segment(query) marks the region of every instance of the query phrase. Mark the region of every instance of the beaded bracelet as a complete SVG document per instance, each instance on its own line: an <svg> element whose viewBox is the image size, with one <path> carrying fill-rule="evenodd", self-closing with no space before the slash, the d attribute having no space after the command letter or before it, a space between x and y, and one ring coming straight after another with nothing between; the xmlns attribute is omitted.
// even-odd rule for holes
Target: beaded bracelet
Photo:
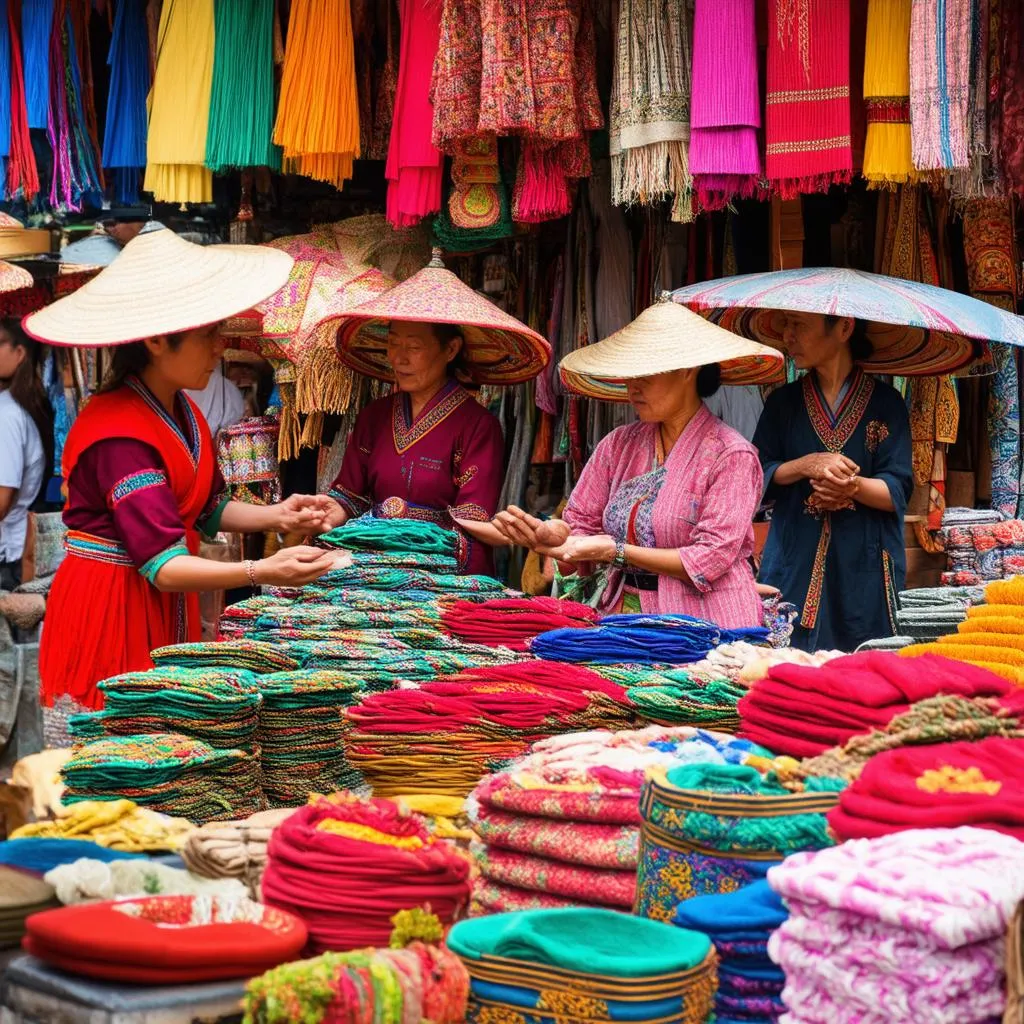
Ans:
<svg viewBox="0 0 1024 1024"><path fill-rule="evenodd" d="M255 577L255 563L252 559L244 561L245 568L251 587L256 590L259 586Z"/></svg>

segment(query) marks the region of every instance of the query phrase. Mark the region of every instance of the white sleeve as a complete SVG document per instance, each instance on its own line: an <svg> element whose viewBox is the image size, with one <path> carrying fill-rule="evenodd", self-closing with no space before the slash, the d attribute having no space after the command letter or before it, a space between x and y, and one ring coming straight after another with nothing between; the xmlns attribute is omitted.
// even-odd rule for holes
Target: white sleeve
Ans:
<svg viewBox="0 0 1024 1024"><path fill-rule="evenodd" d="M0 403L0 486L20 489L25 471L26 451L28 440L24 412L12 401Z"/></svg>

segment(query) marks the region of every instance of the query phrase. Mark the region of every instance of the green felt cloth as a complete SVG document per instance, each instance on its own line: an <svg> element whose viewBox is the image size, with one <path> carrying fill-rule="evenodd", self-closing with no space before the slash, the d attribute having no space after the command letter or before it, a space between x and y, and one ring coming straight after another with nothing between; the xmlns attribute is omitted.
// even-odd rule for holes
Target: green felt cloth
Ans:
<svg viewBox="0 0 1024 1024"><path fill-rule="evenodd" d="M707 957L711 944L707 936L659 922L614 911L595 908L565 908L504 913L466 920L454 925L446 943L456 954L467 959L495 956L607 977L642 978L685 971L698 965Z"/></svg>

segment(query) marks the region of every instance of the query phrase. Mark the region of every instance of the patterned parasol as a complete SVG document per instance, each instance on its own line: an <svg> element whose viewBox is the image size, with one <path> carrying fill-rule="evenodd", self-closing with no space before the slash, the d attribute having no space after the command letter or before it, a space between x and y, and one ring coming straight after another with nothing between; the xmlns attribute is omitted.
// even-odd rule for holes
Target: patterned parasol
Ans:
<svg viewBox="0 0 1024 1024"><path fill-rule="evenodd" d="M867 321L874 352L863 366L873 373L906 376L940 375L955 372L985 355L985 342L997 342L1024 347L1024 319L982 301L935 286L843 268L812 268L736 276L684 287L674 292L672 298L737 334L781 349L784 310L854 317Z"/></svg>
<svg viewBox="0 0 1024 1024"><path fill-rule="evenodd" d="M464 337L466 359L477 383L499 385L520 383L536 376L549 363L551 352L547 340L476 292L443 266L439 249L435 249L431 262L417 273L379 298L372 299L337 320L337 344L339 357L354 370L378 379L393 380L393 375L386 356L386 338L389 321L398 320L458 325Z"/></svg>

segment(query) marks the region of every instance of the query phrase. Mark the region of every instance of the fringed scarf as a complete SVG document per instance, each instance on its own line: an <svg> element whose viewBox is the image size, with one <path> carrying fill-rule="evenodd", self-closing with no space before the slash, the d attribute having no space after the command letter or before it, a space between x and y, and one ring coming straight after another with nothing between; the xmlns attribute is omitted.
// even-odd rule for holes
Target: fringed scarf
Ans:
<svg viewBox="0 0 1024 1024"><path fill-rule="evenodd" d="M915 0L912 7L910 46L910 95L913 163L919 171L967 169L970 165L970 72L972 29L972 0Z"/></svg>
<svg viewBox="0 0 1024 1024"><path fill-rule="evenodd" d="M7 11L11 48L11 131L10 152L7 167L6 195L9 199L21 196L30 201L38 194L40 187L38 172L28 124L17 5L13 3L7 3Z"/></svg>
<svg viewBox="0 0 1024 1024"><path fill-rule="evenodd" d="M993 157L994 152L990 130L990 99L989 95L991 8L991 0L972 0L972 23L969 107L968 116L970 165L968 169L955 171L948 175L947 186L955 200L969 200L994 195L997 190L998 173Z"/></svg>
<svg viewBox="0 0 1024 1024"><path fill-rule="evenodd" d="M694 24L694 44L691 116L690 168L699 205L707 210L723 208L735 196L750 198L756 191L762 170L757 131L761 123L754 0L696 0Z"/></svg>
<svg viewBox="0 0 1024 1024"><path fill-rule="evenodd" d="M674 195L688 198L691 185L688 156L691 73L691 7L685 0L620 0L610 114L610 145L612 172L612 200L615 205L652 204Z"/></svg>
<svg viewBox="0 0 1024 1024"><path fill-rule="evenodd" d="M852 175L852 160L850 104L850 13L848 0L777 0L769 5L769 25L766 118L766 176L775 193L788 200L802 193L827 191L831 185L849 183Z"/></svg>
<svg viewBox="0 0 1024 1024"><path fill-rule="evenodd" d="M979 199L968 202L964 211L964 244L970 292L974 296L1005 310L1015 312L1019 289L1016 270L1012 200L1005 199ZM1019 387L1015 348L994 343L990 348L996 371L989 381L988 432L991 457L991 507L1013 518L1024 511L1021 500L1020 419Z"/></svg>
<svg viewBox="0 0 1024 1024"><path fill-rule="evenodd" d="M889 187L906 182L914 177L911 141L910 106L910 37L912 0L869 0L864 79L864 96L868 123L863 162L863 174L870 187Z"/></svg>

